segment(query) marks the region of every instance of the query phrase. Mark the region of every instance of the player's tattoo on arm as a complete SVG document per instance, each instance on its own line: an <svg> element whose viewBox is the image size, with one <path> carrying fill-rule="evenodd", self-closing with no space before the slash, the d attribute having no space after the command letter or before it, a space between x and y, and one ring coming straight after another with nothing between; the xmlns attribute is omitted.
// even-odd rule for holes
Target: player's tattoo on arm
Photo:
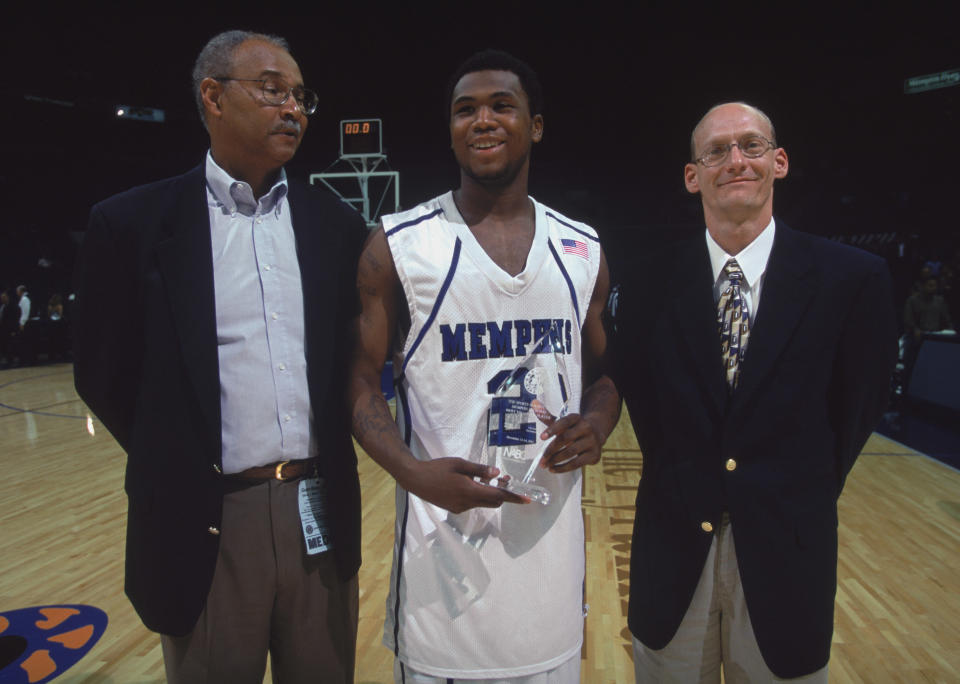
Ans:
<svg viewBox="0 0 960 684"><path fill-rule="evenodd" d="M370 394L364 406L359 406L355 411L353 417L353 429L355 437L363 444L378 444L389 440L400 441L399 431L391 415L386 402L380 394Z"/></svg>
<svg viewBox="0 0 960 684"><path fill-rule="evenodd" d="M363 252L363 260L368 267L376 273L380 273L383 267L377 259L373 249L368 249Z"/></svg>
<svg viewBox="0 0 960 684"><path fill-rule="evenodd" d="M362 296L375 297L378 293L378 289L374 280L366 276L379 274L382 268L371 250L366 250L361 257L362 261L361 267L358 271L357 288Z"/></svg>

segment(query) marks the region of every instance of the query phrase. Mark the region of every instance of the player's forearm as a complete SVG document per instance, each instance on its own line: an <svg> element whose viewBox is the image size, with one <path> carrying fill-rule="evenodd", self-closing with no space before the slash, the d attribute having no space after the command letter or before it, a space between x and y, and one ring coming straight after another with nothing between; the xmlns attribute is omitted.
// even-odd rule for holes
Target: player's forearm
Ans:
<svg viewBox="0 0 960 684"><path fill-rule="evenodd" d="M605 442L615 427L619 419L621 406L620 396L613 382L605 374L591 384L584 392L581 401L581 415L585 421L590 423L600 440L601 445Z"/></svg>
<svg viewBox="0 0 960 684"><path fill-rule="evenodd" d="M400 485L407 488L416 461L402 437L399 429L392 416L378 385L374 387L367 381L354 379L351 390L352 430L354 436L367 454L377 463L394 477Z"/></svg>

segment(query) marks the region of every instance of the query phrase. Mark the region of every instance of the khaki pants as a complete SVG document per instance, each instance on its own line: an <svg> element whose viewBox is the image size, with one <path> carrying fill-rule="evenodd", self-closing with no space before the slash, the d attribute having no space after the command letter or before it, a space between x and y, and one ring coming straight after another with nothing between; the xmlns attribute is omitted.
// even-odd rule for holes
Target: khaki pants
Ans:
<svg viewBox="0 0 960 684"><path fill-rule="evenodd" d="M650 650L634 637L633 644L636 683L686 683L721 684L721 663L725 684L773 682L795 682L799 684L827 684L827 666L806 676L786 680L775 677L765 664L756 641L745 601L736 558L732 527L728 523L722 525L714 539L693 597L676 635L662 650Z"/></svg>
<svg viewBox="0 0 960 684"><path fill-rule="evenodd" d="M283 482L272 480L226 493L224 500L222 529L218 559L206 605L193 631L184 637L161 636L167 679L174 684L210 683L261 684L269 651L274 683L287 684L306 682L353 682L358 608L358 586L356 576L344 583L338 579L331 552L310 556L306 555L298 508L298 481Z"/></svg>

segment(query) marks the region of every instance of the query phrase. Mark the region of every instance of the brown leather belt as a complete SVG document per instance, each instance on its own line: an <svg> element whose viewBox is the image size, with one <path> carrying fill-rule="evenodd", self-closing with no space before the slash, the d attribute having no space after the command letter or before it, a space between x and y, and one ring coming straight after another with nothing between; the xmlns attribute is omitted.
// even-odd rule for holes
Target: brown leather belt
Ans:
<svg viewBox="0 0 960 684"><path fill-rule="evenodd" d="M316 458L311 459L289 460L261 466L252 467L240 472L223 475L226 479L250 482L260 482L275 479L281 481L295 480L313 473L316 466Z"/></svg>

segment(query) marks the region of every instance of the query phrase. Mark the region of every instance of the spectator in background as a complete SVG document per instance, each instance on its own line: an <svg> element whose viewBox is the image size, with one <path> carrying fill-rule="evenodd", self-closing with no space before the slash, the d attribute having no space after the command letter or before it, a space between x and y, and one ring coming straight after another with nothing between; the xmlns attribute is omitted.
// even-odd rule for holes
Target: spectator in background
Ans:
<svg viewBox="0 0 960 684"><path fill-rule="evenodd" d="M921 273L926 275L921 283L921 289L913 294L907 299L904 310L904 333L903 356L905 387L909 384L922 340L925 333L948 329L952 329L953 325L946 300L939 292L939 282L937 278L929 274L926 265Z"/></svg>
<svg viewBox="0 0 960 684"><path fill-rule="evenodd" d="M55 321L63 319L63 310L64 310L62 298L59 293L55 293L50 298L48 302L47 312L47 316L50 321Z"/></svg>
<svg viewBox="0 0 960 684"><path fill-rule="evenodd" d="M925 282L930 278L936 278L929 264L925 264L920 269L918 276L913 282L909 296L917 295L923 292Z"/></svg>
<svg viewBox="0 0 960 684"><path fill-rule="evenodd" d="M27 321L30 317L31 307L31 302L25 285L19 285L16 290L19 300L20 315L19 322L19 328L22 332Z"/></svg>
<svg viewBox="0 0 960 684"><path fill-rule="evenodd" d="M925 333L948 329L952 329L953 325L946 299L939 293L939 280L933 276L929 276L923 282L921 291L910 296L907 300L904 312L904 326L905 332L915 343L919 343Z"/></svg>
<svg viewBox="0 0 960 684"><path fill-rule="evenodd" d="M70 348L69 322L64 314L63 297L58 293L54 293L48 301L46 320L42 322L45 327L47 350L50 359L67 358Z"/></svg>
<svg viewBox="0 0 960 684"><path fill-rule="evenodd" d="M12 337L16 334L19 327L20 312L18 307L11 301L10 292L5 289L0 294L0 355L5 365L9 360L8 354Z"/></svg>

